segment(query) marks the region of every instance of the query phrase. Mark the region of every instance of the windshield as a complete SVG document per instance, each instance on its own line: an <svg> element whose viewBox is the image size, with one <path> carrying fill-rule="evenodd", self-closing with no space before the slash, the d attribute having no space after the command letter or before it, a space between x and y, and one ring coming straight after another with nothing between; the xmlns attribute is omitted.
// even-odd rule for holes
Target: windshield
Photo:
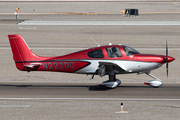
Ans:
<svg viewBox="0 0 180 120"><path fill-rule="evenodd" d="M132 48L127 46L124 46L123 48L127 56L131 56L132 55L140 53L139 52Z"/></svg>

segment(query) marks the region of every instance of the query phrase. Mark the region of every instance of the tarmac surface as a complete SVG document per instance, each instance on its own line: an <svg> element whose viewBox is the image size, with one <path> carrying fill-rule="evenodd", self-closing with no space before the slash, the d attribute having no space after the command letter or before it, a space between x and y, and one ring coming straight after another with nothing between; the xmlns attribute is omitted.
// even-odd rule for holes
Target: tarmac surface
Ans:
<svg viewBox="0 0 180 120"><path fill-rule="evenodd" d="M64 120L73 119L105 119L109 120L113 118L114 119L149 119L162 119L167 120L170 118L175 119L179 119L180 99L180 89L179 85L175 84L166 84L159 88L153 88L149 86L145 86L141 84L121 84L118 88L114 89L108 89L98 86L94 84L67 84L51 83L47 84L41 83L24 83L6 83L0 84L0 92L1 96L0 101L0 105L1 119L5 119L9 118L16 119L25 119L29 120L36 119L66 119ZM123 111L121 111L121 103L123 103Z"/></svg>
<svg viewBox="0 0 180 120"><path fill-rule="evenodd" d="M0 14L0 53L1 59L0 66L0 105L1 119L13 119L17 120L22 119L44 119L61 119L65 120L74 119L83 120L96 119L100 120L105 119L126 119L130 120L151 119L161 119L165 120L174 119L179 119L180 99L180 84L179 80L180 76L179 72L180 70L180 57L179 53L180 49L180 26L169 24L174 22L179 23L180 17L179 13L180 11L179 2L174 3L172 2L17 2L0 2L0 7L2 10ZM158 69L150 73L162 80L163 84L160 88L154 88L142 84L146 81L153 79L144 74L140 75L133 74L125 75L117 75L117 78L121 80L122 84L116 89L107 89L97 86L102 82L108 79L108 75L102 78L95 76L93 80L89 81L90 76L75 74L44 72L30 72L30 73L18 71L15 66L7 36L9 34L21 34L29 46L35 54L42 56L56 56L63 55L91 47L97 46L91 38L95 39L101 45L105 45L110 43L115 44L122 44L130 46L136 49L141 53L158 54L165 54L166 39L167 40L169 49L169 55L177 59L169 64L169 75L167 80L165 65ZM125 17L119 11L126 8L138 8L140 15L135 17ZM19 20L15 20L14 7L19 7L22 14L19 16ZM58 14L63 13L75 12L73 13L102 13L97 15L65 14ZM129 113L115 113L121 110L120 103L124 103L124 110ZM74 21L78 21L80 24L85 23L84 25L69 25ZM123 24L118 21L136 23L136 25ZM117 25L113 25L112 21L116 21L121 24ZM39 25L33 21L41 23L44 21L44 24ZM111 25L101 24L105 21ZM99 25L91 25L98 21ZM40 15L33 14L33 10ZM28 21L33 22L33 24L29 24ZM161 23L161 25L154 25L157 23ZM88 26L87 21L91 22ZM67 24L61 22L64 20ZM163 24L164 20L167 24ZM59 23L54 25L51 23ZM146 23L142 25L139 24Z"/></svg>

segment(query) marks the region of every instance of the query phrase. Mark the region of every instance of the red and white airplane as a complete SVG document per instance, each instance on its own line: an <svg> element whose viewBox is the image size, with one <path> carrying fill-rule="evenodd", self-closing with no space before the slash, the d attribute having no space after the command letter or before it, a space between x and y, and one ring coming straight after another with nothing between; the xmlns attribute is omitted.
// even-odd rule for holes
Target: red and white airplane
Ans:
<svg viewBox="0 0 180 120"><path fill-rule="evenodd" d="M144 73L155 79L144 83L153 87L158 87L162 85L161 80L150 74L151 71L160 67L166 63L167 71L168 76L168 63L175 60L175 58L168 56L167 43L166 46L166 55L142 54L130 47L123 45L109 45L96 47L87 49L73 53L62 56L48 57L43 57L35 55L30 49L24 40L20 35L8 35L13 55L14 60L17 68L21 71L45 71L64 72L82 74L92 74L91 80L95 76L93 75L98 75L102 77L108 74L110 79L100 84L100 86L104 86L110 88L114 88L121 84L120 80L116 79L116 74L126 74L135 73L142 74Z"/></svg>

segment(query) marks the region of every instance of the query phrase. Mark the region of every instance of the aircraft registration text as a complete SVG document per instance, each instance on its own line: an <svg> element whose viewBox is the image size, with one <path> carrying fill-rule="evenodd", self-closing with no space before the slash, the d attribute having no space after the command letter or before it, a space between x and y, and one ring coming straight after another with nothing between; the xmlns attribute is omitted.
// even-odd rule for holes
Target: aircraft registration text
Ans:
<svg viewBox="0 0 180 120"><path fill-rule="evenodd" d="M74 69L75 67L74 63L72 62L50 62L48 63L42 63L43 69Z"/></svg>

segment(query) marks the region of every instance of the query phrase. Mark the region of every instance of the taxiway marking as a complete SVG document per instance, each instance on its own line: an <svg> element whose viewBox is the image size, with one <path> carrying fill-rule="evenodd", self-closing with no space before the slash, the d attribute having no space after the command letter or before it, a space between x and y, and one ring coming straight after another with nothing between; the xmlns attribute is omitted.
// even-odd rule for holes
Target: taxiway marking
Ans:
<svg viewBox="0 0 180 120"><path fill-rule="evenodd" d="M19 29L36 29L36 27L19 27Z"/></svg>
<svg viewBox="0 0 180 120"><path fill-rule="evenodd" d="M0 107L29 107L29 105L0 105Z"/></svg>
<svg viewBox="0 0 180 120"><path fill-rule="evenodd" d="M58 20L60 21L54 20L55 21L49 20L26 20L23 22L17 24L20 25L161 25L165 26L170 25L180 25L180 21L130 21L112 20L106 21L108 20L93 20L95 21L91 20L68 20L70 21L64 20Z"/></svg>
<svg viewBox="0 0 180 120"><path fill-rule="evenodd" d="M153 98L155 99L149 98L0 98L0 100L95 100L110 101L121 101L119 100L124 101L180 101L180 99L159 99Z"/></svg>

